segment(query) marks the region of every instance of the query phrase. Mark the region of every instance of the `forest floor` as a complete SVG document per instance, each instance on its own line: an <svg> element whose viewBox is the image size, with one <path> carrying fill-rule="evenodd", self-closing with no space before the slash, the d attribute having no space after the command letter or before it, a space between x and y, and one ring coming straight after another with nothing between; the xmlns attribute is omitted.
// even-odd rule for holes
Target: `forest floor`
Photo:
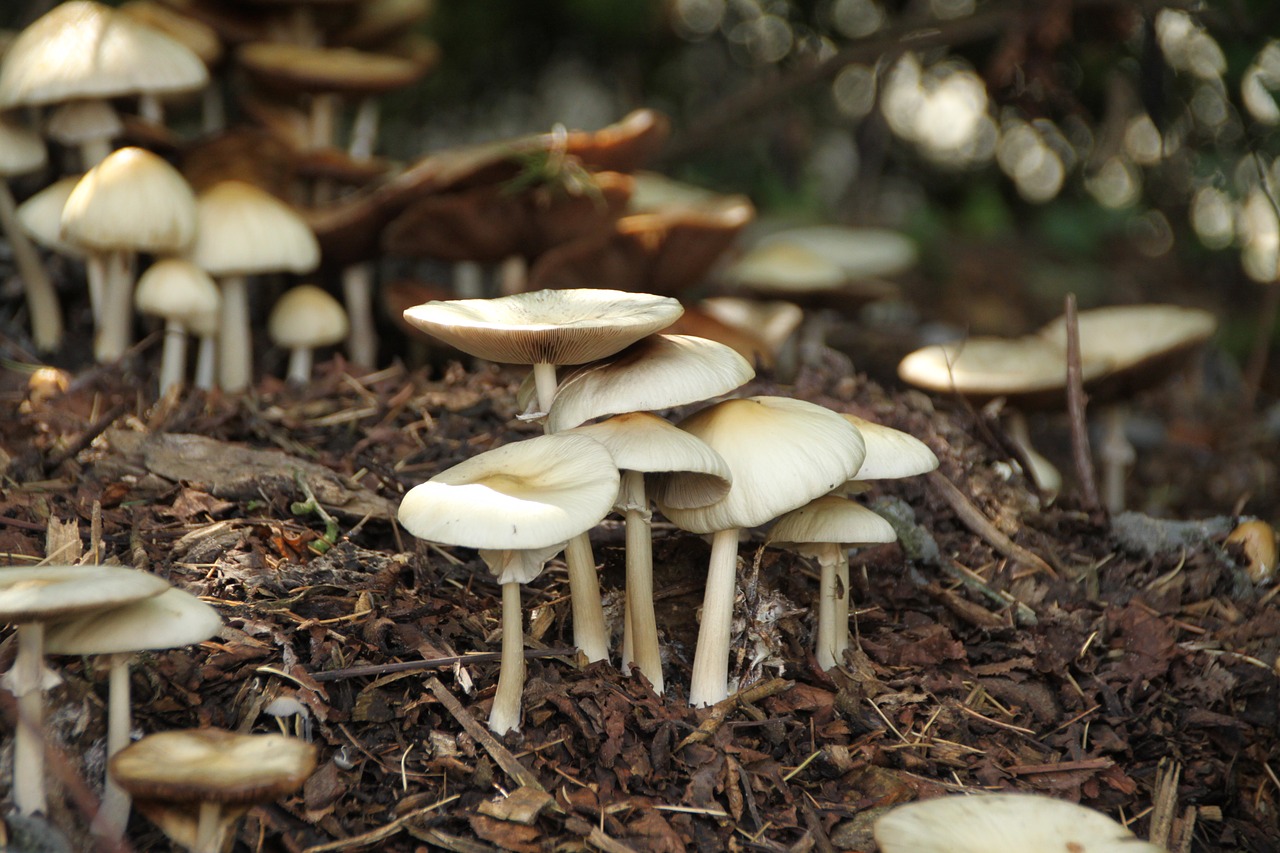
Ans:
<svg viewBox="0 0 1280 853"><path fill-rule="evenodd" d="M787 388L759 380L739 393L785 393L901 428L927 442L942 462L935 475L877 483L863 499L894 516L901 542L858 550L853 558L854 642L843 667L824 674L811 656L816 565L744 538L732 670L741 692L710 711L685 702L708 548L700 538L657 524L656 588L666 656L666 696L602 663L582 667L573 656L564 565L556 561L524 591L528 672L521 731L493 739L484 725L497 677L499 640L500 590L473 551L421 544L391 521L404 490L468 456L540 431L516 419L516 372L492 368L407 371L399 366L362 376L331 360L302 393L268 379L242 399L195 394L157 406L143 379L111 368L80 372L64 393L31 396L20 371L3 372L0 430L0 558L21 566L43 559L51 529L63 528L61 561L102 559L153 571L213 604L226 620L220 636L197 647L142 655L132 673L136 729L143 733L195 726L304 733L319 745L320 765L299 795L248 813L235 850L296 851L379 850L873 850L870 823L892 805L945 792L991 790L1039 791L1097 808L1177 850L1280 850L1280 586L1254 584L1223 542L1237 504L1274 521L1277 460L1277 442L1224 411L1192 411L1174 392L1145 402L1144 413L1168 426L1129 482L1137 506L1152 496L1195 524L1179 525L1135 513L1111 519L1085 512L1069 495L1046 507L1002 452L992 424L964 407L882 387L839 368L806 371ZM64 683L47 698L54 739L52 821L79 851L93 849L85 830L102 770L106 668L92 659L58 659ZM618 615L623 571L621 527L608 521L593 534L608 606ZM127 841L138 852L169 849L159 830L135 814ZM279 696L296 698L306 714L279 721L263 712ZM12 663L12 637L0 645L0 671ZM331 519L305 505L308 489Z"/></svg>

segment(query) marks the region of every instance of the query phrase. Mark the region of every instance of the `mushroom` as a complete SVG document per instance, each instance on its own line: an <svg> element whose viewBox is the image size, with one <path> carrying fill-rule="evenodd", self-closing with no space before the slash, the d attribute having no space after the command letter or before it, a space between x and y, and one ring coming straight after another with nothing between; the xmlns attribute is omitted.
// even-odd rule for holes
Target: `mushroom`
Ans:
<svg viewBox="0 0 1280 853"><path fill-rule="evenodd" d="M16 203L8 184L7 178L33 172L47 163L47 150L37 134L7 119L0 118L0 227L10 247L23 284L32 330L32 339L40 351L54 350L62 343L63 329L61 311L52 281L31 241L18 223Z"/></svg>
<svg viewBox="0 0 1280 853"><path fill-rule="evenodd" d="M71 655L108 655L110 667L109 686L107 752L108 760L128 744L131 727L129 666L135 652L176 648L202 642L214 636L223 624L216 610L185 591L171 587L156 596L107 610L102 610L49 625L46 630L45 647L48 654ZM119 838L128 819L129 796L107 777L101 808L94 821L95 832L106 837Z"/></svg>
<svg viewBox="0 0 1280 853"><path fill-rule="evenodd" d="M486 300L457 300L425 303L403 312L407 322L469 354L496 362L532 365L539 414L547 414L557 387L556 366L582 364L612 355L643 337L668 326L684 311L676 299L610 290L580 289L535 291ZM579 537L566 555L574 614L574 641L590 661L608 659L608 646L594 558Z"/></svg>
<svg viewBox="0 0 1280 853"><path fill-rule="evenodd" d="M728 696L728 659L739 529L758 526L829 492L853 477L864 460L865 448L859 431L840 415L815 404L787 398L765 396L723 401L686 418L679 426L704 441L724 458L732 475L732 485L726 497L706 507L691 506L683 487L684 473L656 476L652 491L655 502L666 517L680 527L693 533L713 534L701 624L695 654L689 700L694 706L714 704Z"/></svg>
<svg viewBox="0 0 1280 853"><path fill-rule="evenodd" d="M580 426L561 434L583 435L598 441L608 450L621 473L621 485L615 509L624 515L626 526L626 610L622 666L625 673L632 663L648 678L657 694L663 694L664 685L653 600L651 517L645 486L645 473L680 471L686 474L681 480L684 503L708 505L720 499L730 490L730 475L724 460L703 442L656 416L643 412L634 412L616 416L595 424Z"/></svg>
<svg viewBox="0 0 1280 853"><path fill-rule="evenodd" d="M820 569L815 652L819 667L825 671L837 666L849 644L848 612L849 572L848 547L896 541L896 533L889 523L871 510L844 497L826 494L779 518L770 530L766 543L791 550L818 561Z"/></svg>
<svg viewBox="0 0 1280 853"><path fill-rule="evenodd" d="M186 347L192 316L203 317L217 314L220 303L219 289L210 276L190 262L180 258L165 258L155 262L140 276L134 296L134 303L139 313L161 317L165 322L159 391L162 397L172 388L181 386L186 372Z"/></svg>
<svg viewBox="0 0 1280 853"><path fill-rule="evenodd" d="M0 568L0 621L16 624L18 649L13 666L12 691L18 701L18 719L14 741L14 772L13 795L18 811L24 814L46 811L42 700L41 690L46 624L97 610L118 606L161 594L170 585L159 577L130 569L96 566L43 566L34 568Z"/></svg>
<svg viewBox="0 0 1280 853"><path fill-rule="evenodd" d="M1276 532L1270 524L1259 519L1244 520L1234 528L1224 541L1224 547L1229 551L1238 553L1244 560L1249 579L1260 586L1271 582L1276 570L1278 561L1278 549Z"/></svg>
<svg viewBox="0 0 1280 853"><path fill-rule="evenodd" d="M62 236L87 250L90 277L97 275L103 283L102 315L95 341L95 358L104 364L122 357L131 342L134 258L138 252L170 254L184 251L192 243L196 228L195 196L183 177L163 159L145 149L130 147L113 152L82 177L66 200L61 217Z"/></svg>
<svg viewBox="0 0 1280 853"><path fill-rule="evenodd" d="M136 800L139 810L156 822L172 839L196 853L221 853L227 845L227 836L241 814L252 804L267 803L299 790L316 766L316 746L300 739L276 734L242 734L210 728L172 731L148 735L120 751L109 761L108 771L117 784Z"/></svg>
<svg viewBox="0 0 1280 853"><path fill-rule="evenodd" d="M536 578L546 561L563 548L566 541L597 524L609 511L618 495L618 472L608 451L596 441L577 435L548 435L514 443L477 455L408 490L398 509L399 522L415 537L438 543L475 548L502 585L503 644L499 680L489 720L490 728L499 734L519 728L524 672L522 615L520 585Z"/></svg>
<svg viewBox="0 0 1280 853"><path fill-rule="evenodd" d="M1053 853L1163 853L1163 848L1138 838L1130 830L1098 811L1051 797L1030 794L1000 793L940 797L895 807L875 821L873 831L880 853Z"/></svg>
<svg viewBox="0 0 1280 853"><path fill-rule="evenodd" d="M297 385L306 385L311 379L314 349L339 343L346 337L348 330L347 315L341 303L324 290L314 285L303 284L286 291L275 304L268 318L268 334L274 343L291 351L286 380Z"/></svg>
<svg viewBox="0 0 1280 853"><path fill-rule="evenodd" d="M314 270L319 262L319 247L315 236L302 218L288 205L263 190L244 182L232 180L217 183L200 194L197 199L198 234L189 252L189 259L221 281L222 290L218 382L224 390L238 394L249 386L252 378L252 353L247 276L272 272L306 273Z"/></svg>

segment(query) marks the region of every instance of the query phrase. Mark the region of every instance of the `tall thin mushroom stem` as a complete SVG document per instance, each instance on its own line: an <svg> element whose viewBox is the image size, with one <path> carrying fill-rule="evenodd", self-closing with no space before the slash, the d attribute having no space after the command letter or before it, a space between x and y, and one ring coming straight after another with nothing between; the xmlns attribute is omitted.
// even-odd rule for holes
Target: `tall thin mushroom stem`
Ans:
<svg viewBox="0 0 1280 853"><path fill-rule="evenodd" d="M163 397L171 387L183 385L186 369L187 331L183 321L173 318L168 318L165 324L162 354L160 384L160 395Z"/></svg>
<svg viewBox="0 0 1280 853"><path fill-rule="evenodd" d="M726 698L728 694L728 648L730 639L738 554L738 528L714 532L713 537L699 633L692 670L689 700L692 706L709 706Z"/></svg>
<svg viewBox="0 0 1280 853"><path fill-rule="evenodd" d="M62 344L63 326L61 310L53 284L36 249L18 223L14 198L6 182L0 179L0 229L7 238L17 267L21 276L32 327L32 338L37 348L42 351L55 350Z"/></svg>
<svg viewBox="0 0 1280 853"><path fill-rule="evenodd" d="M195 846L193 853L220 853L226 834L227 824L222 818L222 804L214 801L200 803Z"/></svg>
<svg viewBox="0 0 1280 853"><path fill-rule="evenodd" d="M619 504L625 515L626 545L626 611L622 662L624 669L632 663L648 678L656 693L663 694L664 685L653 600L651 518L642 471L622 471Z"/></svg>
<svg viewBox="0 0 1280 853"><path fill-rule="evenodd" d="M247 332L250 327L248 299L246 280L245 276L228 276L222 280L222 294L223 300L219 336L218 382L224 390L235 393L241 392L250 384L252 372L252 353Z"/></svg>
<svg viewBox="0 0 1280 853"><path fill-rule="evenodd" d="M816 656L820 668L825 671L840 663L849 644L848 620L849 610L849 566L847 553L841 545L829 545L821 549L818 556L820 571Z"/></svg>
<svg viewBox="0 0 1280 853"><path fill-rule="evenodd" d="M17 627L18 648L14 664L14 689L18 702L18 718L14 743L14 801L19 813L25 815L48 812L44 778L43 696L41 685L44 636L44 624L39 622L20 623Z"/></svg>
<svg viewBox="0 0 1280 853"><path fill-rule="evenodd" d="M133 654L128 652L109 654L107 761L130 743L131 715L131 695L129 669ZM96 836L118 840L122 836L127 823L131 800L127 792L114 782L108 773L105 783L101 805L93 821L92 831Z"/></svg>
<svg viewBox="0 0 1280 853"><path fill-rule="evenodd" d="M521 701L525 675L523 617L519 582L502 583L502 641L500 673L489 720L490 729L499 735L519 728L521 715Z"/></svg>

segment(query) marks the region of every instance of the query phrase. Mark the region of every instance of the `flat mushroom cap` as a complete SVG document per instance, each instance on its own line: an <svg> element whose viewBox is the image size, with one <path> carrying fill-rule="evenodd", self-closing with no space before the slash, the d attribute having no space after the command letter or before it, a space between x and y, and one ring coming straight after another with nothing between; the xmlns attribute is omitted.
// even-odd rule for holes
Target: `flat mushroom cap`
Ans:
<svg viewBox="0 0 1280 853"><path fill-rule="evenodd" d="M770 544L782 546L829 543L840 544L866 544L894 542L897 538L893 527L885 519L866 507L846 498L834 495L824 495L782 516L770 529L767 540Z"/></svg>
<svg viewBox="0 0 1280 853"><path fill-rule="evenodd" d="M770 293L801 293L838 288L848 280L848 276L837 264L804 247L784 242L775 242L768 245L758 246L746 252L725 270L723 277L732 284L752 290Z"/></svg>
<svg viewBox="0 0 1280 853"><path fill-rule="evenodd" d="M196 234L196 202L194 194L182 175L162 158L145 149L130 147L114 151L82 177L66 200L61 217L62 236L91 249L110 251L119 249L159 253L181 252L191 244Z"/></svg>
<svg viewBox="0 0 1280 853"><path fill-rule="evenodd" d="M301 216L287 204L269 193L245 182L232 180L219 182L201 193L197 199L198 234L188 254L193 262L214 276L249 275L270 272L304 273L316 269L320 259L319 245L314 234Z"/></svg>
<svg viewBox="0 0 1280 853"><path fill-rule="evenodd" d="M34 131L12 120L0 118L0 177L17 176L32 172L44 166L47 161L47 150L41 137Z"/></svg>
<svg viewBox="0 0 1280 853"><path fill-rule="evenodd" d="M206 66L191 50L164 34L99 3L75 0L57 6L22 31L10 46L0 67L0 110L22 105L35 106L76 99L109 98L144 93L184 92L201 88L209 82Z"/></svg>
<svg viewBox="0 0 1280 853"><path fill-rule="evenodd" d="M659 410L710 399L729 392L750 380L755 375L750 363L730 347L704 338L684 335L657 334L648 336L595 364L588 364L565 378L555 394L547 416L547 428L551 433L576 426L594 418L628 412Z"/></svg>
<svg viewBox="0 0 1280 853"><path fill-rule="evenodd" d="M479 454L410 489L401 502L397 519L414 537L443 544L489 550L513 550L542 548L563 542L594 526L611 510L619 487L618 471L608 451L596 441L581 436L547 435L513 443Z"/></svg>
<svg viewBox="0 0 1280 853"><path fill-rule="evenodd" d="M217 285L204 270L181 258L162 258L149 266L139 278L134 295L135 308L141 313L181 321L186 325L187 318L193 315L205 315L218 312L221 298Z"/></svg>
<svg viewBox="0 0 1280 853"><path fill-rule="evenodd" d="M1065 402L1066 370L1066 352L1042 337L1029 336L1024 338L973 337L957 342L923 347L905 356L898 366L898 375L905 382L934 393L956 393L981 403L1003 395L1019 406L1061 407ZM1105 363L1089 358L1081 365L1086 379L1100 375L1105 369Z"/></svg>
<svg viewBox="0 0 1280 853"><path fill-rule="evenodd" d="M338 48L316 47L278 42L259 42L242 46L237 53L238 62L252 76L266 86L298 92L317 93L380 94L411 84L424 75L435 63L358 50L347 47Z"/></svg>
<svg viewBox="0 0 1280 853"><path fill-rule="evenodd" d="M306 781L316 765L316 747L299 738L273 734L242 734L208 728L164 732L149 735L121 750L110 760L109 771L114 781L136 799L175 802L219 802L232 805L268 802L296 791Z"/></svg>
<svg viewBox="0 0 1280 853"><path fill-rule="evenodd" d="M982 794L959 796L946 796L896 807L875 822L873 832L881 853L1076 853L1161 853L1163 848L1140 839L1127 829L1104 814L1082 806L1044 796L1021 794Z"/></svg>
<svg viewBox="0 0 1280 853"><path fill-rule="evenodd" d="M314 285L299 285L285 292L274 305L268 317L268 332L271 339L279 346L290 348L315 348L339 343L347 336L349 325L347 315L341 303L326 291Z"/></svg>
<svg viewBox="0 0 1280 853"><path fill-rule="evenodd" d="M609 290L577 289L532 291L491 299L469 299L426 303L406 310L403 317L411 324L469 354L495 362L515 364L580 364L609 356L641 338L670 325L684 310L676 299L646 294Z"/></svg>
<svg viewBox="0 0 1280 853"><path fill-rule="evenodd" d="M936 469L940 463L932 450L920 440L905 432L845 413L844 417L860 430L866 446L866 456L854 479L860 480L898 479L927 473Z"/></svg>
<svg viewBox="0 0 1280 853"><path fill-rule="evenodd" d="M161 594L171 587L165 580L145 572L117 567L93 566L43 566L28 568L0 568L0 621L15 623L72 617L84 613L119 606Z"/></svg>
<svg viewBox="0 0 1280 853"><path fill-rule="evenodd" d="M652 489L654 500L667 518L682 528L695 533L709 533L736 528L757 526L827 493L851 478L863 462L865 448L858 429L838 414L820 406L795 399L765 396L730 400L713 405L689 417L679 426L701 439L725 459L732 474L732 486L725 498L707 507L693 507L681 488L681 474L658 475Z"/></svg>
<svg viewBox="0 0 1280 853"><path fill-rule="evenodd" d="M762 249L779 243L803 248L836 265L850 278L892 276L906 271L915 265L918 254L916 246L907 236L893 230L877 228L855 228L839 226L814 226L781 230L762 238L757 245Z"/></svg>
<svg viewBox="0 0 1280 853"><path fill-rule="evenodd" d="M762 301L754 298L728 297L710 297L700 301L697 306L715 319L734 328L746 330L757 336L776 353L802 324L804 319L804 311L799 305L783 300Z"/></svg>
<svg viewBox="0 0 1280 853"><path fill-rule="evenodd" d="M168 649L200 643L213 637L222 626L222 618L214 608L187 592L171 587L159 595L129 604L88 614L52 625L46 630L45 647L47 653L76 655L129 653L150 650Z"/></svg>
<svg viewBox="0 0 1280 853"><path fill-rule="evenodd" d="M619 469L646 473L679 471L686 473L681 482L689 500L707 505L722 499L730 489L731 474L723 458L698 438L660 418L646 412L632 412L613 417L599 423L577 427L565 433L586 436L599 442L608 450Z"/></svg>

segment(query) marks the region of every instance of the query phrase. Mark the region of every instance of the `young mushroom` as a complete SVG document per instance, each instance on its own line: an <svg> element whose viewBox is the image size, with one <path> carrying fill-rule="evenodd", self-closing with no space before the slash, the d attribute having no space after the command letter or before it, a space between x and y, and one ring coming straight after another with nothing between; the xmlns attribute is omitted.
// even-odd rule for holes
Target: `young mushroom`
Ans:
<svg viewBox="0 0 1280 853"><path fill-rule="evenodd" d="M689 702L696 706L713 704L727 697L729 645L740 529L758 526L827 493L853 477L863 462L865 451L862 437L854 426L838 414L814 404L788 398L763 396L723 401L686 418L679 426L702 440L725 459L733 478L727 496L710 506L696 507L683 488L684 473L656 476L652 495L663 514L678 526L694 533L713 534L701 624L694 660Z"/></svg>
<svg viewBox="0 0 1280 853"><path fill-rule="evenodd" d="M670 325L684 310L676 300L666 297L609 290L581 289L532 291L493 299L430 302L405 310L404 317L411 325L474 356L499 363L531 365L539 414L547 414L557 389L556 366L583 364L610 356L640 339ZM567 554L574 619L574 641L590 661L608 659L608 646L594 558L579 538Z"/></svg>
<svg viewBox="0 0 1280 853"><path fill-rule="evenodd" d="M609 512L618 494L618 472L608 451L596 441L576 435L548 435L506 445L471 458L408 490L397 511L400 523L414 536L432 542L476 549L502 586L502 655L498 685L489 719L490 728L499 734L519 728L524 674L522 611L519 586L536 578L546 561L563 548L566 541L597 524Z"/></svg>
<svg viewBox="0 0 1280 853"><path fill-rule="evenodd" d="M268 335L276 345L291 350L286 379L291 383L300 386L307 384L311 378L314 350L339 343L348 335L348 317L341 303L324 290L314 285L303 284L286 291L275 304L268 318Z"/></svg>
<svg viewBox="0 0 1280 853"><path fill-rule="evenodd" d="M153 733L121 750L109 761L108 772L118 785L134 798L138 807L172 839L195 853L220 853L228 847L228 837L236 821L252 805L270 802L299 790L316 766L316 746L300 739L276 734L242 734L210 728Z"/></svg>
<svg viewBox="0 0 1280 853"><path fill-rule="evenodd" d="M46 631L45 647L48 654L69 655L108 655L110 667L108 714L107 753L108 760L128 744L131 730L131 711L129 667L135 652L169 649L200 643L213 637L222 626L222 619L215 609L189 593L171 587L157 596L51 624ZM107 777L101 809L94 821L95 832L105 837L119 838L127 822L129 807L128 795Z"/></svg>
<svg viewBox="0 0 1280 853"><path fill-rule="evenodd" d="M1100 812L1062 800L1031 794L999 793L940 797L897 806L875 821L873 831L880 853L1164 853L1160 846L1140 839L1125 827Z"/></svg>
<svg viewBox="0 0 1280 853"><path fill-rule="evenodd" d="M14 802L19 812L25 814L47 811L44 781L44 754L42 678L46 625L52 622L157 596L169 588L168 583L159 577L130 569L96 566L43 566L35 568L0 568L0 621L17 625L17 654L13 666L11 688L18 702L18 719L14 741Z"/></svg>
<svg viewBox="0 0 1280 853"><path fill-rule="evenodd" d="M155 262L140 276L134 295L134 303L139 313L161 317L165 323L159 390L161 398L172 388L181 386L185 378L187 340L193 316L202 317L218 313L220 302L220 294L216 284L208 274L188 261L178 258L165 258Z"/></svg>

